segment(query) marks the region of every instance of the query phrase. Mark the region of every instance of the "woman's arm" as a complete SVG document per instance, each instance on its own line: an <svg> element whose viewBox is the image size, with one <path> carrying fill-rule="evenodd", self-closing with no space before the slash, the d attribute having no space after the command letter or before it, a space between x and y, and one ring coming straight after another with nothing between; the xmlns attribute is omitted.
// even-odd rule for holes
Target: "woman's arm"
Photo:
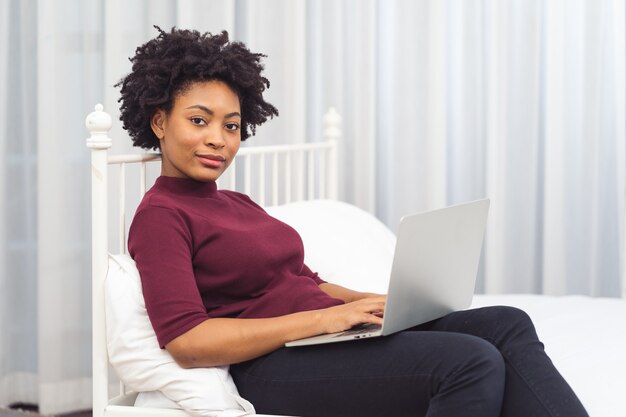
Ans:
<svg viewBox="0 0 626 417"><path fill-rule="evenodd" d="M168 343L165 347L181 367L186 368L219 366L237 363L256 358L282 347L286 342L325 333L331 333L346 330L355 325L363 323L382 324L380 314L384 309L385 297L373 297L346 304L323 309L296 313L274 318L260 319L245 319L213 318L205 321Z"/></svg>
<svg viewBox="0 0 626 417"><path fill-rule="evenodd" d="M319 288L323 290L327 294L334 298L342 299L346 303L348 303L366 298L378 297L382 297L382 294L378 294L366 292L361 292L353 290L335 284L327 283L327 282L319 285Z"/></svg>

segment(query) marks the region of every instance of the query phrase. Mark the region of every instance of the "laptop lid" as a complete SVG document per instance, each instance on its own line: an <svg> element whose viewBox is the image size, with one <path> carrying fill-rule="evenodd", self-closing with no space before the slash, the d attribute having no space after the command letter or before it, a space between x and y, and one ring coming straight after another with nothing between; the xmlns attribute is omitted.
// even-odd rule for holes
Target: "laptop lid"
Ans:
<svg viewBox="0 0 626 417"><path fill-rule="evenodd" d="M405 216L401 220L397 236L397 240L384 315L383 334L387 335L441 317L450 312L464 309L470 306L474 291L489 205L488 198L431 211Z"/></svg>

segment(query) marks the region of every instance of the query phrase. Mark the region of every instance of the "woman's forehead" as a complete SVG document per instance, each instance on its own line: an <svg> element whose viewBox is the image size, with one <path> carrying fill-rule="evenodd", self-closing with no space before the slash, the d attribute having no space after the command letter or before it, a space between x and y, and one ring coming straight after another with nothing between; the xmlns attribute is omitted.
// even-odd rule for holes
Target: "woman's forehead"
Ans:
<svg viewBox="0 0 626 417"><path fill-rule="evenodd" d="M177 95L174 103L175 107L200 106L211 109L213 107L228 108L232 111L239 111L240 107L239 97L231 87L225 82L217 80L203 81L195 82L191 84Z"/></svg>

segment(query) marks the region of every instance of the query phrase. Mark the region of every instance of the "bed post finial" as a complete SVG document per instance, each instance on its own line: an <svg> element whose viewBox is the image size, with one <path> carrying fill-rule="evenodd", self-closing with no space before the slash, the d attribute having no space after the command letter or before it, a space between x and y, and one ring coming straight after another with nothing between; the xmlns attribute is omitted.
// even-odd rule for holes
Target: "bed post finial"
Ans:
<svg viewBox="0 0 626 417"><path fill-rule="evenodd" d="M102 104L97 104L95 107L95 111L91 113L86 117L85 124L91 135L87 140L87 147L94 149L107 149L111 147L112 142L108 135L108 133L112 126L112 118L108 113L104 112Z"/></svg>
<svg viewBox="0 0 626 417"><path fill-rule="evenodd" d="M341 117L334 107L330 107L325 114L323 118L324 125L324 129L323 133L325 141L335 140L339 140L341 136Z"/></svg>

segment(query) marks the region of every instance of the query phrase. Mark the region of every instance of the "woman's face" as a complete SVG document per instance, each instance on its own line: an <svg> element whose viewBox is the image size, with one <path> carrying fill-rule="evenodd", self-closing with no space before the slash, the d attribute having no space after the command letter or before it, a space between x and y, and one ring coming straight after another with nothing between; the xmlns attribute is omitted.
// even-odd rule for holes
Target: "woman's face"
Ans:
<svg viewBox="0 0 626 417"><path fill-rule="evenodd" d="M159 109L152 118L151 125L155 135L159 138L162 155L161 175L173 177L188 178L204 182L217 180L230 164L240 148L241 135L240 130L241 124L240 103L238 97L228 85L220 81L195 82L186 90L179 94L175 98L172 110L167 114Z"/></svg>

